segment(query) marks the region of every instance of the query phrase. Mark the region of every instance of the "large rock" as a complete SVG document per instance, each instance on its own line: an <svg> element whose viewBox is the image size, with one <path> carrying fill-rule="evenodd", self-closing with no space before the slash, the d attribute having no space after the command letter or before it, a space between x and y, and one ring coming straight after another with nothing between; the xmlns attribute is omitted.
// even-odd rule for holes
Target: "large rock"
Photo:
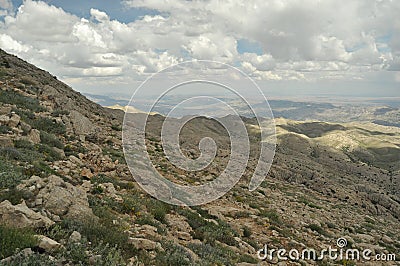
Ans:
<svg viewBox="0 0 400 266"><path fill-rule="evenodd" d="M14 113L13 113L10 118L9 123L8 121L8 126L13 128L17 127L20 122L21 119L20 116Z"/></svg>
<svg viewBox="0 0 400 266"><path fill-rule="evenodd" d="M28 140L33 143L36 144L40 143L41 141L40 135L40 131L36 129L32 129L29 133L28 136Z"/></svg>
<svg viewBox="0 0 400 266"><path fill-rule="evenodd" d="M81 241L81 237L82 238L80 233L76 231L73 231L71 235L70 236L68 241L71 243L77 243Z"/></svg>
<svg viewBox="0 0 400 266"><path fill-rule="evenodd" d="M7 115L0 115L0 124L3 125L8 125L9 121L10 121L10 117Z"/></svg>
<svg viewBox="0 0 400 266"><path fill-rule="evenodd" d="M18 228L33 227L33 228L48 227L55 223L48 218L40 214L35 212L27 207L27 205L23 202L17 205L13 205L8 201L6 200L0 203L0 223L2 224L11 225Z"/></svg>
<svg viewBox="0 0 400 266"><path fill-rule="evenodd" d="M61 244L54 240L48 237L42 235L38 235L39 241L38 247L43 249L48 252L54 251L60 248L61 246Z"/></svg>
<svg viewBox="0 0 400 266"><path fill-rule="evenodd" d="M80 112L74 110L70 112L70 121L72 125L74 131L76 135L86 135L94 132L95 131L95 127L91 121L85 116L80 113Z"/></svg>
<svg viewBox="0 0 400 266"><path fill-rule="evenodd" d="M14 145L12 139L8 137L2 136L0 136L0 147L13 147Z"/></svg>
<svg viewBox="0 0 400 266"><path fill-rule="evenodd" d="M11 113L12 109L12 107L10 106L0 106L0 115L7 115Z"/></svg>
<svg viewBox="0 0 400 266"><path fill-rule="evenodd" d="M141 238L129 238L128 243L132 244L136 249L141 250L152 250L156 249L158 245L157 245L158 243L147 239Z"/></svg>
<svg viewBox="0 0 400 266"><path fill-rule="evenodd" d="M48 179L48 183L39 193L37 198L43 198L43 205L45 209L56 215L61 216L65 216L66 218L79 219L89 216L93 216L92 210L90 209L87 197L87 193L82 188L76 187L69 183L63 181L60 177L54 176L50 176Z"/></svg>
<svg viewBox="0 0 400 266"><path fill-rule="evenodd" d="M34 201L41 200L41 207L53 215L73 219L78 219L78 220L95 217L89 206L87 195L86 191L82 188L73 185L65 181L58 176L52 175L47 178L47 180L36 177L26 180L23 184L18 186L18 189L28 189L35 187L39 190Z"/></svg>

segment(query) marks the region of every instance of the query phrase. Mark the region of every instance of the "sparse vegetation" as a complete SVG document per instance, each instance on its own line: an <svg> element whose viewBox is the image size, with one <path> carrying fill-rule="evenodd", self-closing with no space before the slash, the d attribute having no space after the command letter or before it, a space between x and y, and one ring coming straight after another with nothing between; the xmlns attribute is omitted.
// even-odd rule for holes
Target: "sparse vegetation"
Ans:
<svg viewBox="0 0 400 266"><path fill-rule="evenodd" d="M0 259L3 259L14 254L17 249L22 249L26 248L33 247L37 244L37 239L34 235L33 231L29 229L14 228L8 226L0 225Z"/></svg>

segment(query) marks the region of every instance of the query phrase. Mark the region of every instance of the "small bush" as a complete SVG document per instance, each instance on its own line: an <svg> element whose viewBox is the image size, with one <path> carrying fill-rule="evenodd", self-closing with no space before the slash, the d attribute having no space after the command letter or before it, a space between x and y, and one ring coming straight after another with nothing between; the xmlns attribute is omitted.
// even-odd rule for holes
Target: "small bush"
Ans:
<svg viewBox="0 0 400 266"><path fill-rule="evenodd" d="M39 118L31 121L30 125L39 130L42 131L53 134L65 134L66 130L66 128L64 124L58 122L54 119L52 119L45 117L41 117Z"/></svg>
<svg viewBox="0 0 400 266"><path fill-rule="evenodd" d="M14 141L14 145L16 148L25 149L34 149L34 145L30 142L26 140L16 140Z"/></svg>
<svg viewBox="0 0 400 266"><path fill-rule="evenodd" d="M27 191L21 191L14 188L13 188L0 192L0 202L7 200L11 202L14 205L21 203L22 199L27 200L33 197L32 193Z"/></svg>
<svg viewBox="0 0 400 266"><path fill-rule="evenodd" d="M232 229L229 225L224 222L220 220L218 221L218 225L212 222L207 221L201 216L197 213L186 209L182 209L178 208L177 210L179 214L185 216L187 221L194 231L193 237L198 239L202 241L206 241L208 243L214 244L216 240L217 240L228 245L234 246L238 244L234 238L238 233Z"/></svg>
<svg viewBox="0 0 400 266"><path fill-rule="evenodd" d="M13 188L18 185L21 181L26 179L28 177L22 173L22 169L19 167L14 165L7 161L2 158L0 158L0 188Z"/></svg>
<svg viewBox="0 0 400 266"><path fill-rule="evenodd" d="M149 212L153 215L155 219L164 224L167 224L166 215L166 214L170 212L170 207L169 205L154 199L151 198L147 201L146 206Z"/></svg>
<svg viewBox="0 0 400 266"><path fill-rule="evenodd" d="M22 249L36 246L38 241L34 234L33 230L28 229L24 229L16 228L0 225L0 260L10 256L14 254L17 249Z"/></svg>
<svg viewBox="0 0 400 266"><path fill-rule="evenodd" d="M17 160L21 157L21 153L16 149L12 147L3 147L5 148L0 148L0 156L1 156L9 160Z"/></svg>
<svg viewBox="0 0 400 266"><path fill-rule="evenodd" d="M78 157L78 154L81 153L85 153L87 152L86 148L85 148L79 143L77 143L73 145L68 144L64 147L64 151L66 156L70 156L72 155L76 157Z"/></svg>
<svg viewBox="0 0 400 266"><path fill-rule="evenodd" d="M37 147L38 152L42 153L45 157L46 161L50 161L51 162L56 161L61 159L61 157L59 153L57 152L52 148L47 145L43 144L39 144Z"/></svg>
<svg viewBox="0 0 400 266"><path fill-rule="evenodd" d="M202 259L202 265L236 265L240 260L239 256L235 252L229 248L224 247L219 245L214 246L209 244L194 244L192 243L187 246Z"/></svg>
<svg viewBox="0 0 400 266"><path fill-rule="evenodd" d="M0 125L0 134L6 134L11 131L11 128L5 125Z"/></svg>
<svg viewBox="0 0 400 266"><path fill-rule="evenodd" d="M314 231L320 234L321 235L329 236L328 235L328 234L323 228L316 224L311 224L306 227L310 228L313 232Z"/></svg>
<svg viewBox="0 0 400 266"><path fill-rule="evenodd" d="M261 210L260 212L260 216L263 217L267 217L270 221L272 223L276 224L280 224L281 222L279 215L275 210Z"/></svg>
<svg viewBox="0 0 400 266"><path fill-rule="evenodd" d="M11 104L18 106L18 107L23 109L27 109L33 112L42 112L46 110L44 107L42 107L37 99L33 99L22 95L14 91L8 90L10 91L0 91L0 102Z"/></svg>
<svg viewBox="0 0 400 266"><path fill-rule="evenodd" d="M63 143L53 134L48 133L43 131L40 132L41 143L44 144L45 144L51 147L55 147L61 149L65 148L64 147Z"/></svg>
<svg viewBox="0 0 400 266"><path fill-rule="evenodd" d="M111 128L116 131L122 131L122 127L119 125L112 125Z"/></svg>
<svg viewBox="0 0 400 266"><path fill-rule="evenodd" d="M156 258L155 257L156 263L154 264L159 265L168 266L183 265L181 266L188 265L193 265L193 261L194 259L189 252L182 247L171 242L164 242L162 246L166 250L162 252L158 252Z"/></svg>
<svg viewBox="0 0 400 266"><path fill-rule="evenodd" d="M67 110L66 110L57 109L53 111L51 115L54 117L60 117L64 115L69 115L69 111Z"/></svg>
<svg viewBox="0 0 400 266"><path fill-rule="evenodd" d="M250 228L246 226L244 226L243 229L243 236L248 238L249 237L252 235L252 232Z"/></svg>

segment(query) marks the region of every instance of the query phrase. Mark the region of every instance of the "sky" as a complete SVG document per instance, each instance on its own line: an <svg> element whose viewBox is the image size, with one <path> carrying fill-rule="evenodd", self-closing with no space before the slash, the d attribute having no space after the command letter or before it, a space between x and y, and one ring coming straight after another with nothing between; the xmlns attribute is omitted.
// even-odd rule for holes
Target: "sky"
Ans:
<svg viewBox="0 0 400 266"><path fill-rule="evenodd" d="M328 0L191 0L132 0L114 1L94 0L90 1L64 0L35 1L29 0L0 0L0 47L5 50L52 73L78 91L102 95L130 95L139 84L152 74L172 65L189 60L212 60L235 66L253 78L259 85L266 95L308 95L312 96L325 95L389 97L400 96L400 15L400 0L350 0L346 1Z"/></svg>

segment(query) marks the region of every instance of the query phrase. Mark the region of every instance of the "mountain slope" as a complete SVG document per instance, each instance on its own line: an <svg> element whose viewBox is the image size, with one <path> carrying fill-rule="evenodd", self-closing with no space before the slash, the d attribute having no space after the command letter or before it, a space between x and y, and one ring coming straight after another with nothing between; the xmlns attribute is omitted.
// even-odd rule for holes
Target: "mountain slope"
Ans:
<svg viewBox="0 0 400 266"><path fill-rule="evenodd" d="M262 186L252 193L248 191L248 182L258 154L253 154L244 178L224 197L206 205L192 208L170 206L148 196L134 181L124 161L121 137L122 112L104 108L90 101L46 72L0 50L0 235L3 240L0 251L1 264L20 265L24 263L46 265L60 264L141 265L244 265L260 263L255 253L266 244L271 248L321 248L336 245L336 238L346 237L350 247L369 248L375 253L394 253L400 259L400 232L399 167L399 131L389 127L355 123L347 125L277 119L278 141L277 152L273 166ZM198 118L187 125L182 134L183 152L189 156L198 157L198 141L205 136L212 136L220 143L217 161L204 173L181 173L163 158L162 145L158 134L163 117L159 115L151 115L148 136L148 150L161 173L167 173L171 180L190 184L214 178L223 168L225 159L229 152L227 137L215 121L205 118ZM343 261L319 261L302 260L287 262L287 265L316 265L345 264ZM253 146L259 141L256 130L250 131ZM253 119L244 119L249 128L255 128ZM271 262L261 262L266 265L279 263L276 258ZM19 253L15 248L26 249ZM379 265L376 261L368 265Z"/></svg>

